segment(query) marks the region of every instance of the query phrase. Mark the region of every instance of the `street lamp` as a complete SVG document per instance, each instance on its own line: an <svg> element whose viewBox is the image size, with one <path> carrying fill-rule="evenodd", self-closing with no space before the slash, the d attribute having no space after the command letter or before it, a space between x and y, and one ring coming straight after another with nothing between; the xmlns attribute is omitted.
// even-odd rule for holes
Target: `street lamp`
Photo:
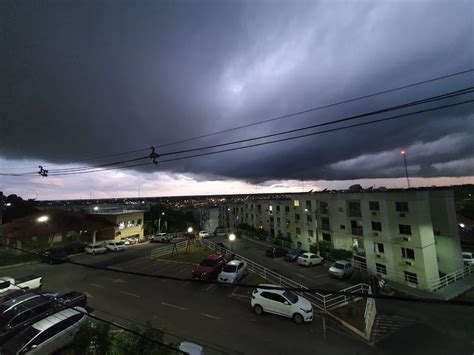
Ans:
<svg viewBox="0 0 474 355"><path fill-rule="evenodd" d="M49 217L45 215L44 216L40 216L37 220L39 223L43 223L48 221L49 219Z"/></svg>
<svg viewBox="0 0 474 355"><path fill-rule="evenodd" d="M406 157L406 152L407 154L406 150L401 150L401 152L400 152L403 157L404 161L405 168L406 172L406 176L408 188L410 188L409 176L408 173Z"/></svg>
<svg viewBox="0 0 474 355"><path fill-rule="evenodd" d="M99 209L98 205L97 207L96 205L93 209L94 211L98 211Z"/></svg>
<svg viewBox="0 0 474 355"><path fill-rule="evenodd" d="M164 215L166 214L163 212L161 212L161 215L159 218L159 228L157 229L159 229L158 233L161 233L161 216L165 216Z"/></svg>
<svg viewBox="0 0 474 355"><path fill-rule="evenodd" d="M192 233L193 232L193 228L192 227L188 227L187 231L188 233Z"/></svg>
<svg viewBox="0 0 474 355"><path fill-rule="evenodd" d="M228 238L230 242L231 248L231 252L233 255L233 242L234 242L236 238L235 234L231 233L232 234L229 234Z"/></svg>
<svg viewBox="0 0 474 355"><path fill-rule="evenodd" d="M465 226L465 224L463 223L459 223L459 227L464 228Z"/></svg>

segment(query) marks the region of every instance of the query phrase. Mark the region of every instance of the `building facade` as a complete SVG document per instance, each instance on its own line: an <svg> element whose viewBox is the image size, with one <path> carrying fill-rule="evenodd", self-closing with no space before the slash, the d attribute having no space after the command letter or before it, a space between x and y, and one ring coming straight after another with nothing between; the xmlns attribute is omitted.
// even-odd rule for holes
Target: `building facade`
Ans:
<svg viewBox="0 0 474 355"><path fill-rule="evenodd" d="M397 190L350 192L327 192L291 195L287 200L250 200L238 205L221 207L222 220L224 227L234 228L236 220L265 230L271 238L283 238L291 241L294 247L300 247L308 250L311 245L325 243L336 249L352 250L354 262L371 273L417 288L428 289L442 276L458 270L463 267L458 229L456 218L453 191L447 190L434 189L430 190Z"/></svg>
<svg viewBox="0 0 474 355"><path fill-rule="evenodd" d="M216 228L220 225L220 221L219 217L220 215L220 211L218 207L200 207L193 210L193 214L195 219L198 223L202 230L212 234L216 231Z"/></svg>
<svg viewBox="0 0 474 355"><path fill-rule="evenodd" d="M93 215L100 215L109 221L115 224L113 231L106 231L97 234L95 241L122 241L132 237L137 238L141 241L144 237L144 230L143 226L144 220L144 211L140 210L104 209L100 209L93 211Z"/></svg>

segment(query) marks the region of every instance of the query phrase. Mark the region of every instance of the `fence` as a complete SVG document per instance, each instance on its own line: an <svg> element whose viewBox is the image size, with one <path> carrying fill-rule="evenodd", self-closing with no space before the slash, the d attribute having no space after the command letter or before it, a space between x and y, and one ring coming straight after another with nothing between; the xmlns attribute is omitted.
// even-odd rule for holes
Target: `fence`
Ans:
<svg viewBox="0 0 474 355"><path fill-rule="evenodd" d="M431 285L431 289L432 291L436 291L451 284L470 275L474 272L474 268L470 266L466 266L461 269L451 273L443 276L438 279L434 280L434 281Z"/></svg>
<svg viewBox="0 0 474 355"><path fill-rule="evenodd" d="M196 240L185 240L178 242L174 243L152 250L150 256L152 259L155 258L169 254L170 254L174 251L182 249L184 249L189 246L196 244Z"/></svg>

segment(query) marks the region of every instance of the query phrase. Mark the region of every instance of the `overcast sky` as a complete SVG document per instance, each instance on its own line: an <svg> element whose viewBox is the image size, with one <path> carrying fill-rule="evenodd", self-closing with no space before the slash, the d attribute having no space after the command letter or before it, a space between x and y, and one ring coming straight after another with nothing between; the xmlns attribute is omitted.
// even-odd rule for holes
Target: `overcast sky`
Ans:
<svg viewBox="0 0 474 355"><path fill-rule="evenodd" d="M73 163L84 158L146 148L211 133L474 68L474 1L119 1L0 1L0 19L3 35L0 39L0 101L1 106L0 173L35 171L38 165L53 169L109 162L148 155L147 151L95 161ZM283 191L316 188L344 188L355 182L368 186L406 186L405 171L400 151L406 148L408 168L414 186L474 182L474 107L473 103L402 119L248 149L126 170L116 170L79 175L40 177L0 177L0 190L38 199L136 196ZM254 137L346 117L474 86L473 72L444 80L305 114L158 149L161 153ZM404 113L474 98L472 94L397 112ZM385 113L370 119L391 116Z"/></svg>

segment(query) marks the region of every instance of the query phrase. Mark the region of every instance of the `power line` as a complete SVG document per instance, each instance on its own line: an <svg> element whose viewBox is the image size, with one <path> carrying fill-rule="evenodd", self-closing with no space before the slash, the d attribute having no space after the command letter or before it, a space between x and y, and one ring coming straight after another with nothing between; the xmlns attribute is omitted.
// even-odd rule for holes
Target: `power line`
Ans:
<svg viewBox="0 0 474 355"><path fill-rule="evenodd" d="M474 302L458 300L444 300L429 298L412 298L400 296L391 296L376 294L354 293L344 291L330 290L318 288L307 288L283 287L279 285L271 286L264 286L256 284L244 284L240 283L238 287L251 288L273 289L277 288L300 293L309 293L330 294L346 296L379 299L383 299L417 303L424 303L448 305L469 306L474 308ZM65 262L75 265L97 270L108 271L123 274L159 279L170 280L178 282L188 282L212 284L221 284L217 281L189 279L173 276L158 275L126 270L100 266L83 263L70 260L66 260ZM32 255L41 256L40 253L17 247L10 246L0 241L0 245ZM55 260L60 260L60 259L53 257L51 258Z"/></svg>
<svg viewBox="0 0 474 355"><path fill-rule="evenodd" d="M141 333L134 330L121 325L115 322L109 321L94 315L92 313L84 312L80 310L73 306L68 305L64 303L53 297L49 297L42 293L35 292L28 288L17 287L21 290L34 294L58 304L64 307L75 311L88 317L102 322L133 334L140 337L145 340L152 343L157 345L177 352L183 354L187 354L187 353L165 343L149 337ZM33 254L40 255L38 252Z"/></svg>
<svg viewBox="0 0 474 355"><path fill-rule="evenodd" d="M397 87L390 89L369 94L324 105L315 107L280 116L275 117L252 123L222 130L185 139L175 141L155 146L156 148L160 148L196 140L221 134L242 129L280 120L287 118L298 116L308 113L349 103L401 90L454 77L470 73L474 71L474 69L466 69L468 70L461 71L446 75ZM137 149L128 151L97 156L69 162L70 163L84 162L104 158L108 158L117 156L137 153L147 151L147 149Z"/></svg>
<svg viewBox="0 0 474 355"><path fill-rule="evenodd" d="M451 107L462 105L473 102L474 100L468 100L462 102L451 104L429 109L421 110L414 112L384 118L335 128L306 134L259 143L244 146L197 154L161 160L160 163L164 163L176 161L217 154L245 149L288 141L332 132L368 125L379 123L396 119L408 117L413 115L431 112ZM100 171L134 167L137 166L152 165L149 162L130 166L90 171L50 174L54 176L63 175L70 175L95 172L100 172Z"/></svg>

